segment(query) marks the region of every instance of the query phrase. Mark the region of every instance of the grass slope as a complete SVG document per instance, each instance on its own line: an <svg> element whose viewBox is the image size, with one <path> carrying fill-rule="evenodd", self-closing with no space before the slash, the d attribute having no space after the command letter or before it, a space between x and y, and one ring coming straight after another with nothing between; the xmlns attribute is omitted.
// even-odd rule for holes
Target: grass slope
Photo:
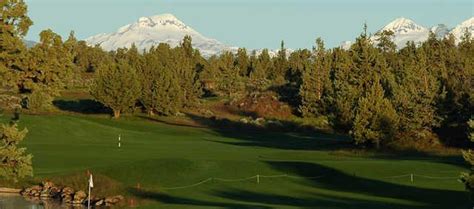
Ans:
<svg viewBox="0 0 474 209"><path fill-rule="evenodd" d="M120 183L126 190L127 196L140 202L139 208L315 208L335 209L366 208L404 209L469 208L471 204L462 184L453 179L434 179L415 177L415 183L410 182L410 177L390 178L385 177L413 173L420 175L439 177L457 177L460 171L466 169L460 157L410 156L354 156L337 154L336 150L344 146L344 138L323 135L303 136L296 134L266 133L252 133L235 130L203 129L168 125L137 118L129 118L116 121L94 116L22 116L20 125L28 127L29 133L24 144L34 156L35 176L41 178L58 178L58 176L72 175L90 170L94 173ZM172 190L167 190L163 188L190 185L212 177L236 179L258 175L280 175L285 174L297 177L324 176L316 179L294 178L261 178L258 184L255 178L238 182L223 182L214 180L195 187ZM97 182L95 190L107 190L108 185ZM117 148L117 138L120 133L122 137L122 149ZM132 189L138 184L141 186L141 190Z"/></svg>

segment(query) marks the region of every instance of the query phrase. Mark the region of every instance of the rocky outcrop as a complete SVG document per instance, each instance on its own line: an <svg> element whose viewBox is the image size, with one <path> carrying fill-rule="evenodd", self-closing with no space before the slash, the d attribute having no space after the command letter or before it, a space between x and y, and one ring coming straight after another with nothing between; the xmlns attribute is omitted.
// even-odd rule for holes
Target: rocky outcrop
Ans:
<svg viewBox="0 0 474 209"><path fill-rule="evenodd" d="M70 187L62 187L56 186L53 182L45 181L40 185L36 185L16 192L20 194L29 199L33 199L48 200L52 199L67 205L84 205L88 204L88 194L82 190L77 191ZM115 205L123 201L124 197L120 195L115 196L98 198L91 196L91 205L95 207L110 206Z"/></svg>

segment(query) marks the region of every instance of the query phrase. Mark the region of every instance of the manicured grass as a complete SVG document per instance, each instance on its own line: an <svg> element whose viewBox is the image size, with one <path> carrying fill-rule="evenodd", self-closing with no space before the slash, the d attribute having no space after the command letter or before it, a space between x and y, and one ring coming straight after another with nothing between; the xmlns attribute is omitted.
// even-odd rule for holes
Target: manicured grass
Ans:
<svg viewBox="0 0 474 209"><path fill-rule="evenodd" d="M334 151L347 146L347 138L318 134L307 136L296 134L244 132L246 131L196 128L168 125L138 118L130 118L115 120L97 116L69 116L63 115L41 116L30 116L22 115L20 124L30 130L24 144L34 156L35 176L39 178L57 178L57 176L72 175L90 170L95 174L105 176L121 184L130 200L135 198L140 204L139 208L333 208L343 209L352 208L416 209L451 208L470 208L471 204L462 184L455 179L432 179L416 176L412 183L409 176L398 178L387 177L413 173L417 175L437 177L457 177L459 172L467 169L460 156L444 157L425 155L405 155L393 156L389 155L351 156L338 154ZM294 178L260 178L258 184L256 178L238 182L225 182L213 180L195 187L171 190L164 188L190 185L212 177L234 179L258 175L290 175ZM122 137L122 148L117 148L117 140L119 133ZM140 190L133 189L140 183ZM312 179L302 177L321 177ZM101 187L99 182L95 187Z"/></svg>

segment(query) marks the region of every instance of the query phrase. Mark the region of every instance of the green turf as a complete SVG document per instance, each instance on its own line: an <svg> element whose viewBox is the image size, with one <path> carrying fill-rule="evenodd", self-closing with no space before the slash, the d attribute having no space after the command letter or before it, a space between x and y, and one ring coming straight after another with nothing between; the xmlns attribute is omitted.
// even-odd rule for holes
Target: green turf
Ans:
<svg viewBox="0 0 474 209"><path fill-rule="evenodd" d="M258 134L235 130L203 129L168 125L137 118L115 120L93 116L23 116L20 125L25 126L30 130L24 144L33 155L35 176L45 178L88 170L105 175L123 184L134 197L142 200L139 208L322 208L348 209L353 208L415 209L458 208L470 208L471 204L462 184L454 179L431 179L415 176L414 182L410 182L410 177L392 178L387 177L412 173L419 175L438 177L457 177L460 171L467 170L460 157L445 157L401 155L397 157L389 156L355 157L335 154L334 150L339 148L344 139L332 136L316 134L310 137L296 134L262 133ZM290 175L295 178L260 178L260 182L255 178L239 182L222 182L215 179L195 187L172 190L164 188L190 185L209 178L220 178L235 179L258 175ZM117 136L122 134L122 149L117 148ZM139 191L132 189L138 182L143 188ZM322 177L312 179L301 177Z"/></svg>

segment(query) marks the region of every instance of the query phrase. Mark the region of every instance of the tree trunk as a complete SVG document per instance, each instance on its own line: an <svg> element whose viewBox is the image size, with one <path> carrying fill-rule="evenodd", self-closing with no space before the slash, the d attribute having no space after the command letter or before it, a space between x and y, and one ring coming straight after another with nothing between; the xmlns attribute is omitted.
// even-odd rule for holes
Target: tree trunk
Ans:
<svg viewBox="0 0 474 209"><path fill-rule="evenodd" d="M120 117L121 111L119 110L113 110L113 117L114 119L118 119Z"/></svg>

